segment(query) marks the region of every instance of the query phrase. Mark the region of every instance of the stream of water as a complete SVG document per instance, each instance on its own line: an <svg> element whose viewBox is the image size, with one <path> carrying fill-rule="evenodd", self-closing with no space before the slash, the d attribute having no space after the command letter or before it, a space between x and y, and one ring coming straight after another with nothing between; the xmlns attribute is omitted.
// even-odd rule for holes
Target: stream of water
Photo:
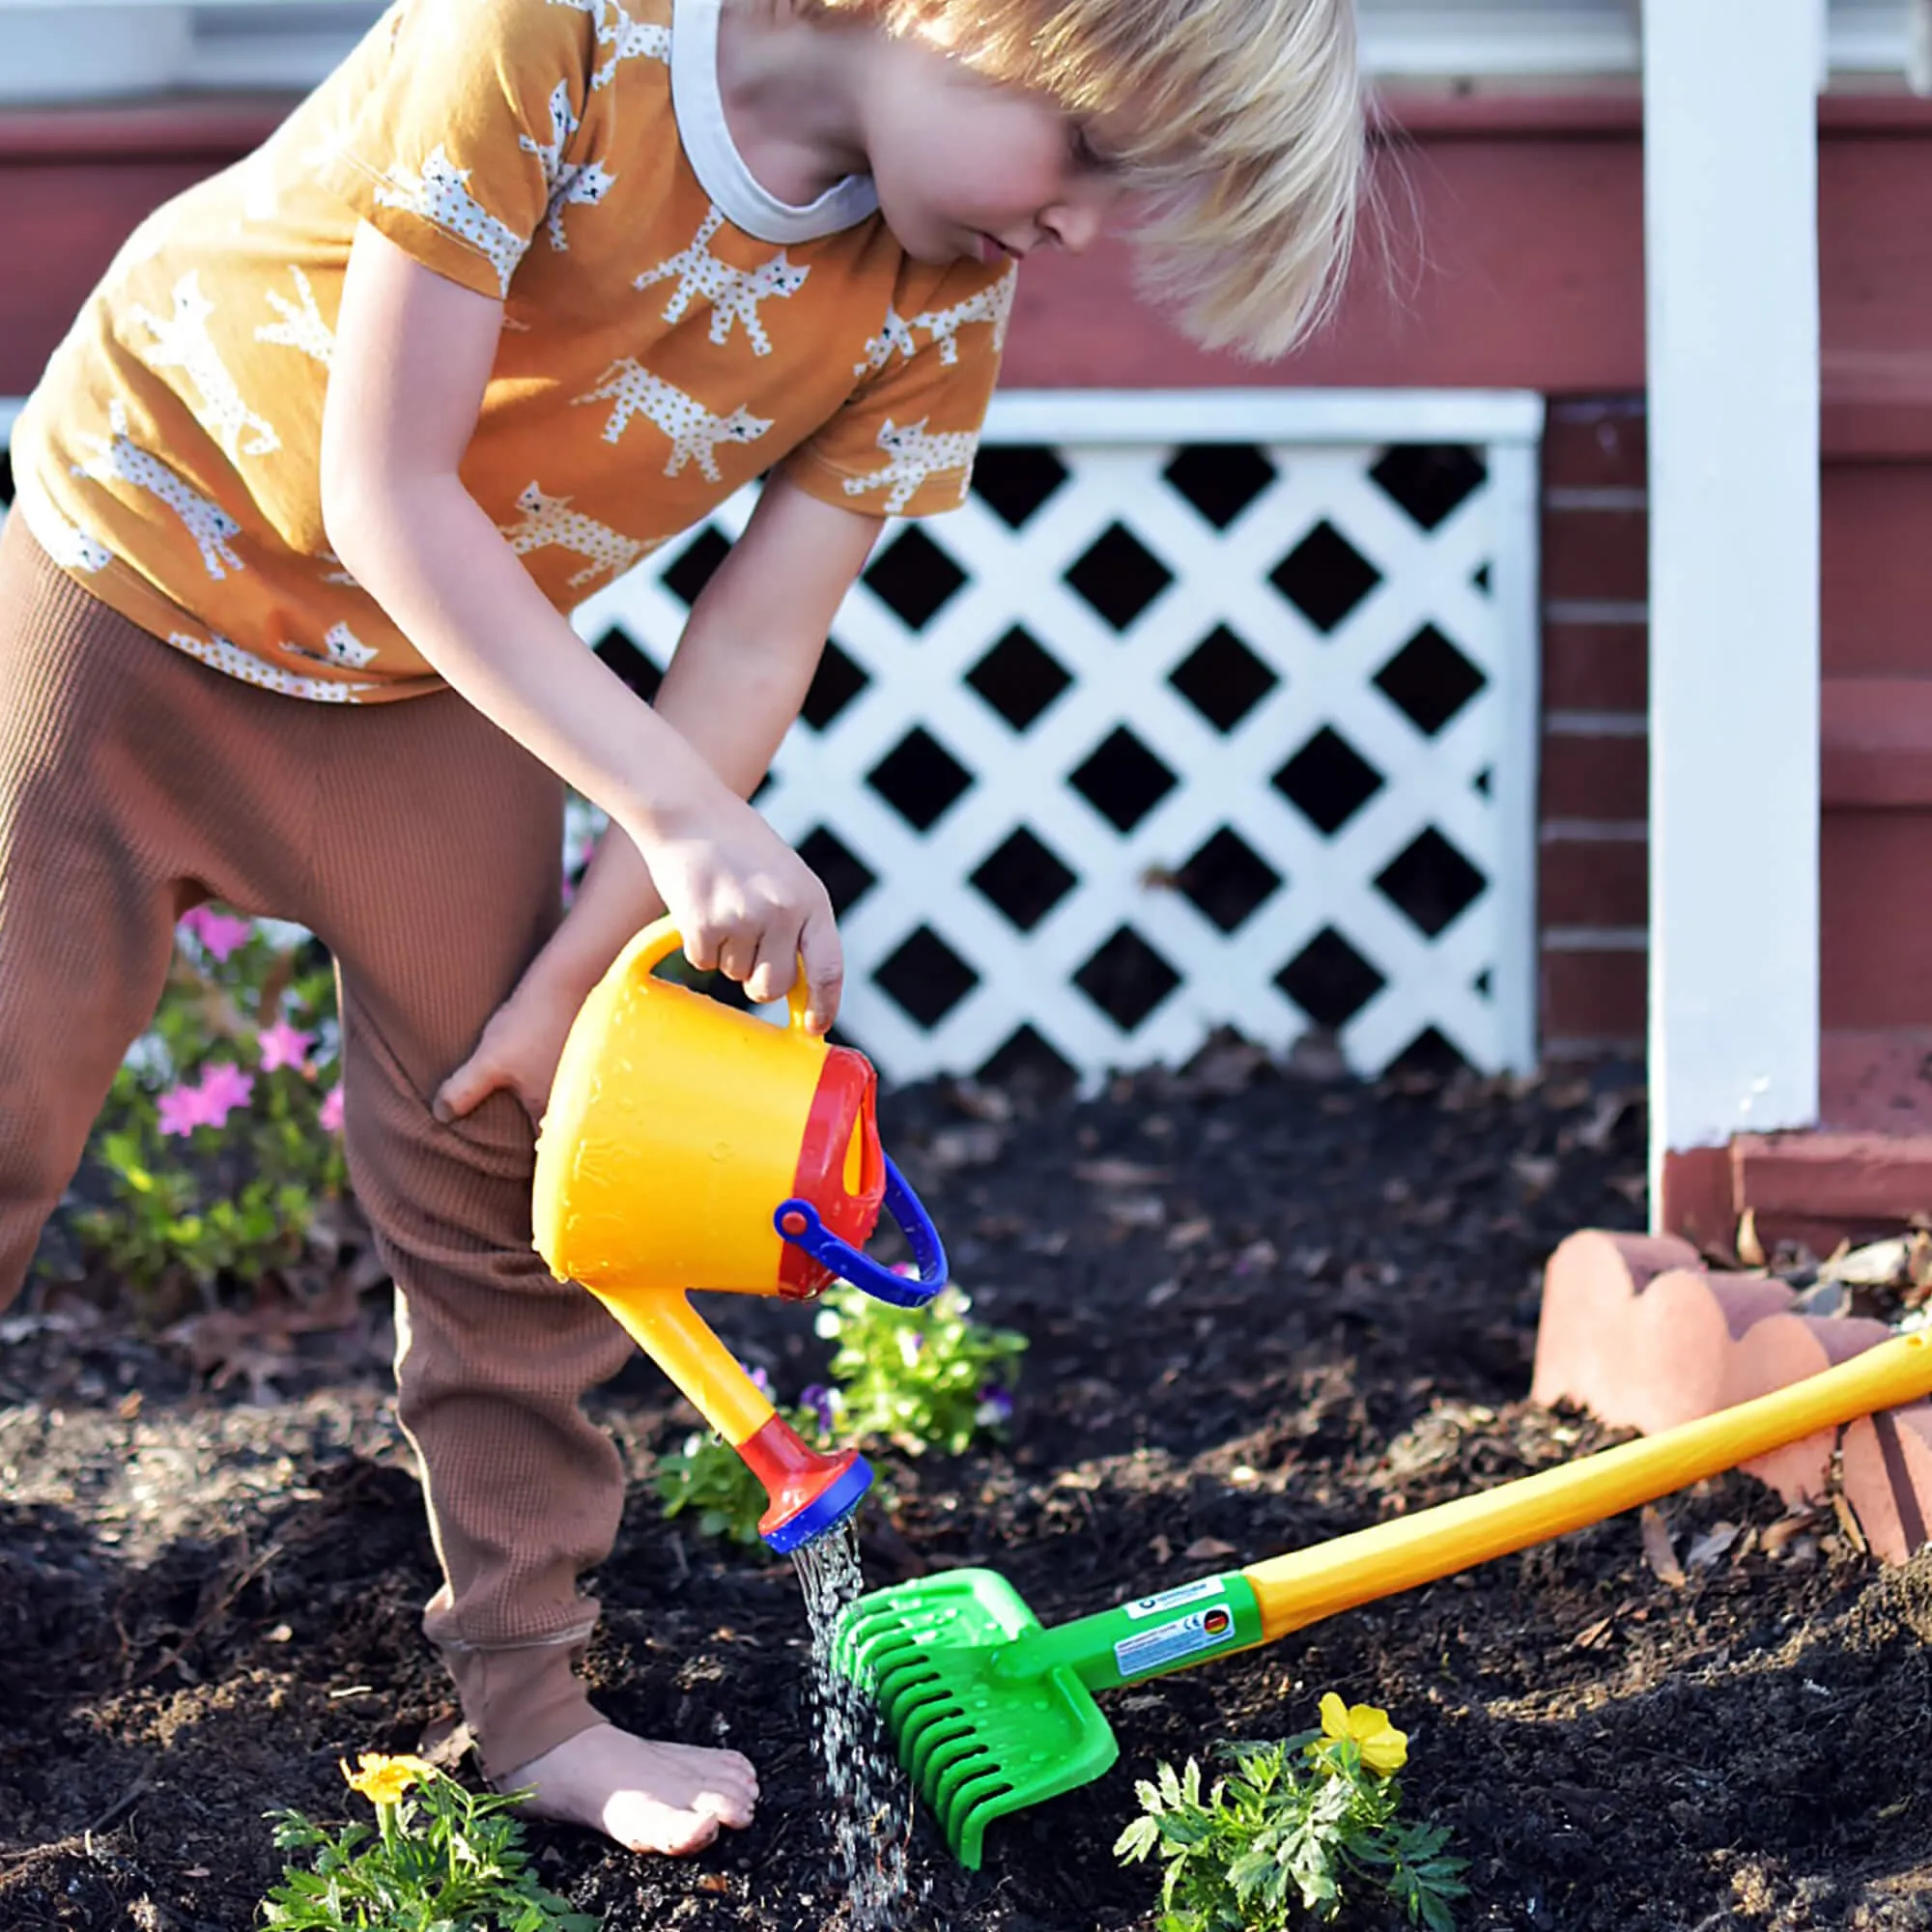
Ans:
<svg viewBox="0 0 1932 1932"><path fill-rule="evenodd" d="M794 1551L810 1632L810 1707L815 1717L827 1802L831 1808L836 1884L849 1901L851 1932L906 1932L923 1914L932 1888L929 1877L913 1889L906 1859L913 1826L914 1794L895 1759L887 1731L868 1694L832 1666L832 1650L840 1615L865 1588L856 1530L851 1519Z"/></svg>

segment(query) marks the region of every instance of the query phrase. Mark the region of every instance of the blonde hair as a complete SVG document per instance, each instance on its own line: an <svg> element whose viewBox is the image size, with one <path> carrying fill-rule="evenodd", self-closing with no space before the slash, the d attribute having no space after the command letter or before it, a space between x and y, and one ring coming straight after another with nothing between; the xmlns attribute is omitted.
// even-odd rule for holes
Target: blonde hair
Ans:
<svg viewBox="0 0 1932 1932"><path fill-rule="evenodd" d="M1331 313L1349 261L1367 168L1367 103L1358 71L1352 0L819 0L825 9L869 14L889 32L931 39L989 79L1043 91L1073 115L1110 119L1102 143L1132 185L1151 194L1149 217L1136 231L1140 283L1199 343L1264 358L1284 355Z"/></svg>

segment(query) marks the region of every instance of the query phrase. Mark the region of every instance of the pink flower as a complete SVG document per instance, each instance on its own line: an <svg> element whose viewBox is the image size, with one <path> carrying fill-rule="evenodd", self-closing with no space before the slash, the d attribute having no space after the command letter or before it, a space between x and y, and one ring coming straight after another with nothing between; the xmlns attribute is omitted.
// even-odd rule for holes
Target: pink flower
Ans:
<svg viewBox="0 0 1932 1932"><path fill-rule="evenodd" d="M261 1055L261 1069L265 1074L286 1066L306 1074L313 1072L306 1063L306 1054L316 1038L312 1033L297 1029L284 1019L278 1019L273 1026L264 1029L257 1037Z"/></svg>
<svg viewBox="0 0 1932 1932"><path fill-rule="evenodd" d="M159 1094L157 1102L159 1131L163 1135L187 1137L200 1125L206 1123L204 1097L200 1088L178 1085Z"/></svg>
<svg viewBox="0 0 1932 1932"><path fill-rule="evenodd" d="M201 1086L201 1102L206 1124L217 1127L224 1126L231 1111L247 1104L252 1094L254 1077L230 1062L205 1068Z"/></svg>
<svg viewBox="0 0 1932 1932"><path fill-rule="evenodd" d="M324 1098L319 1111L318 1119L323 1130L333 1133L341 1133L344 1123L344 1095L342 1084L338 1082Z"/></svg>
<svg viewBox="0 0 1932 1932"><path fill-rule="evenodd" d="M204 905L193 909L183 917L179 924L193 935L218 962L223 962L253 936L254 926L250 921L213 912Z"/></svg>

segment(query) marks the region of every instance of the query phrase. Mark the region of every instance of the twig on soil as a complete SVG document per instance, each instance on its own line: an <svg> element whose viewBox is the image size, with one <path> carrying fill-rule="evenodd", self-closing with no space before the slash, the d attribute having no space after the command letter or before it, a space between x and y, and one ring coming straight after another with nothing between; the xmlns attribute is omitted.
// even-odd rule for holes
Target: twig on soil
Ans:
<svg viewBox="0 0 1932 1932"><path fill-rule="evenodd" d="M132 1781L117 1799L77 1833L70 1833L57 1840L0 1854L0 1865L27 1861L39 1857L76 1851L93 1857L92 1837L132 1806L151 1787L156 1767L154 1760L143 1765Z"/></svg>
<svg viewBox="0 0 1932 1932"><path fill-rule="evenodd" d="M281 1543L271 1543L229 1578L219 1593L193 1620L175 1646L138 1676L128 1680L125 1688L135 1689L148 1684L166 1670L182 1663L189 1647L231 1608L245 1588L285 1551Z"/></svg>

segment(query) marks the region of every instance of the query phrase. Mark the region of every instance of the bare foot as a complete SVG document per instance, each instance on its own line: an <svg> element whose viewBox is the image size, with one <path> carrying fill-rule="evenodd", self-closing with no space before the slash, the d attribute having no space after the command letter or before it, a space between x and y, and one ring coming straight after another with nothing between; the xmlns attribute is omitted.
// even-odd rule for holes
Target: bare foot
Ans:
<svg viewBox="0 0 1932 1932"><path fill-rule="evenodd" d="M531 1815L598 1830L631 1851L683 1856L711 1844L721 1824L741 1829L751 1822L759 1788L752 1763L736 1751L646 1741L605 1722L578 1734L497 1781L503 1791L534 1787L522 1808Z"/></svg>

